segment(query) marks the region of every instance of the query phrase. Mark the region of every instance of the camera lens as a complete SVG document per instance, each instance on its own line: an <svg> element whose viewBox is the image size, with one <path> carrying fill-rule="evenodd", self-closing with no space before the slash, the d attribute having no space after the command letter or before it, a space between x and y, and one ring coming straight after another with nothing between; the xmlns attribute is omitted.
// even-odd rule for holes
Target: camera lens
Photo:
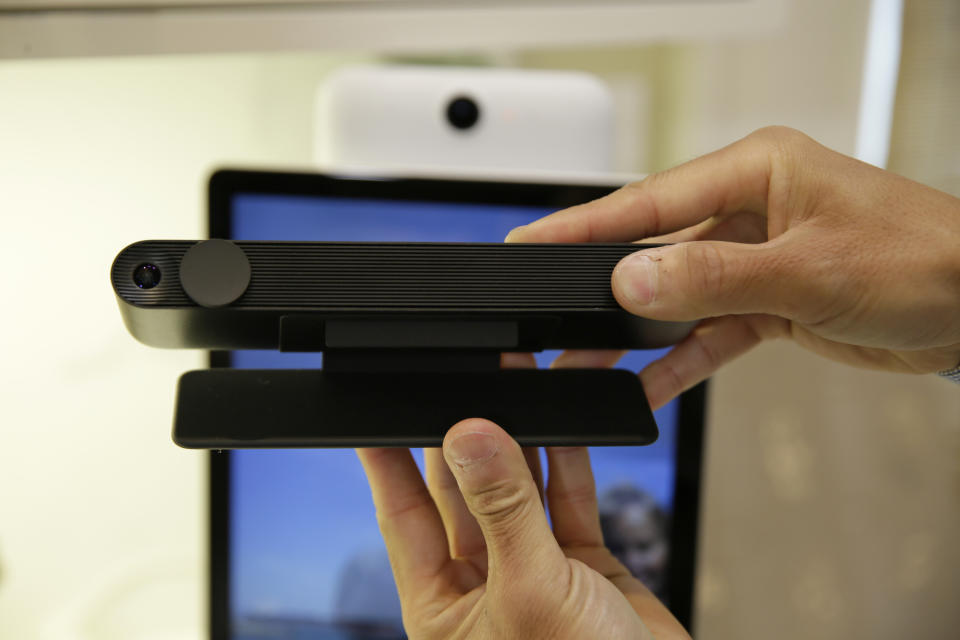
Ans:
<svg viewBox="0 0 960 640"><path fill-rule="evenodd" d="M145 263L138 266L133 273L133 281L140 289L151 289L158 285L161 275L159 268L153 264Z"/></svg>
<svg viewBox="0 0 960 640"><path fill-rule="evenodd" d="M480 117L480 111L476 102L471 98L464 96L458 96L451 100L447 107L446 113L449 123L454 127L458 129L465 130L474 126L478 121Z"/></svg>

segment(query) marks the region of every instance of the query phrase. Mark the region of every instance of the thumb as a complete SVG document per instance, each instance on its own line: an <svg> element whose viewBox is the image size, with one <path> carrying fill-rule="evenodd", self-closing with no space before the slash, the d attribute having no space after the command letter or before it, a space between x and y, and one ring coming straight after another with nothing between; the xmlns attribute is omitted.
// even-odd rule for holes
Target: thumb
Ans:
<svg viewBox="0 0 960 640"><path fill-rule="evenodd" d="M686 321L731 314L766 313L792 318L803 292L802 278L785 272L784 260L774 258L774 249L767 244L749 244L713 241L697 241L676 244L637 252L622 259L613 271L611 283L614 295L621 306L631 313L658 320ZM791 286L783 286L787 280Z"/></svg>
<svg viewBox="0 0 960 640"><path fill-rule="evenodd" d="M488 580L492 583L507 584L536 576L545 576L565 565L565 558L550 529L537 487L520 447L505 431L493 423L482 419L469 419L458 423L447 432L443 444L444 457L456 480L469 510L479 524L486 543L488 555Z"/></svg>

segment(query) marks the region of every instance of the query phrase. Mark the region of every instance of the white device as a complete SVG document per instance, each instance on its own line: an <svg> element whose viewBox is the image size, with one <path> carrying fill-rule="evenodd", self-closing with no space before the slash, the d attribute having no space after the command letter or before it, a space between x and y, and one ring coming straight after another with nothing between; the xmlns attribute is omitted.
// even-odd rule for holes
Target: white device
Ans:
<svg viewBox="0 0 960 640"><path fill-rule="evenodd" d="M431 66L365 66L348 66L333 73L319 88L316 106L314 143L315 161L325 170L352 173L482 173L489 176L524 174L610 175L614 158L614 107L611 92L596 76L578 72Z"/></svg>

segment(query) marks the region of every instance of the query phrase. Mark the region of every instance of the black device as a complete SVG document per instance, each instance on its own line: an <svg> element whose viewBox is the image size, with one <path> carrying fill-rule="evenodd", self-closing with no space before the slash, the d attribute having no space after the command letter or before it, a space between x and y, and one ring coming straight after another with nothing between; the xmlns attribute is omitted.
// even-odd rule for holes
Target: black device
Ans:
<svg viewBox="0 0 960 640"><path fill-rule="evenodd" d="M214 239L202 241L141 241L122 250L110 273L126 326L141 342L158 347L221 349L278 349L282 351L322 351L327 355L323 371L194 371L180 379L173 439L184 447L213 448L300 446L437 446L449 425L466 416L483 416L499 422L523 445L649 444L657 438L656 425L636 375L620 370L499 370L501 351L528 352L554 348L599 349L659 348L675 343L687 334L693 324L647 320L624 312L610 292L610 276L618 260L643 247L633 244L368 243L356 242L249 242Z"/></svg>
<svg viewBox="0 0 960 640"><path fill-rule="evenodd" d="M402 638L398 605L364 477L352 451L338 449L243 449L210 453L210 637L229 640L287 637L312 638ZM556 210L603 196L615 186L478 181L472 180L348 178L316 174L226 170L214 174L209 185L209 227L210 237L246 241L498 241L512 228ZM606 532L607 542L664 601L685 627L691 624L706 383L702 383L656 411L661 436L655 444L642 447L599 447L591 450L603 522L615 521L619 512L632 522L647 513L655 518L636 522L654 536L627 540ZM217 370L316 370L330 365L329 353L264 350L211 351L210 364ZM664 352L660 349L628 352L619 366L631 375ZM535 353L540 366L547 366L556 351Z"/></svg>
<svg viewBox="0 0 960 640"><path fill-rule="evenodd" d="M685 337L693 324L657 321L630 315L617 304L610 290L610 275L620 259L650 245L612 244L375 243L368 242L236 242L214 239L203 241L143 241L125 248L112 264L111 277L125 323L130 333L143 343L157 347L223 349L278 349L282 351L313 351L375 349L538 351L551 348L610 349L663 348Z"/></svg>

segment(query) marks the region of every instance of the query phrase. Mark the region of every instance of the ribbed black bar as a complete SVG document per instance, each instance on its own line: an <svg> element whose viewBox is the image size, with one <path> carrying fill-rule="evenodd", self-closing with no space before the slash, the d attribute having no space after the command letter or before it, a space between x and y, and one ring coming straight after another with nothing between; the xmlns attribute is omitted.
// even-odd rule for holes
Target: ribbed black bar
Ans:
<svg viewBox="0 0 960 640"><path fill-rule="evenodd" d="M248 289L232 308L273 308L308 309L317 311L412 308L457 311L504 309L619 310L610 290L610 275L620 259L642 247L632 244L514 244L236 242L250 260L252 275ZM124 300L139 306L192 305L179 283L179 261L194 241L145 241L127 248L117 259L111 271L115 289ZM161 283L152 290L139 289L132 279L133 271L142 263L155 264L161 271Z"/></svg>

